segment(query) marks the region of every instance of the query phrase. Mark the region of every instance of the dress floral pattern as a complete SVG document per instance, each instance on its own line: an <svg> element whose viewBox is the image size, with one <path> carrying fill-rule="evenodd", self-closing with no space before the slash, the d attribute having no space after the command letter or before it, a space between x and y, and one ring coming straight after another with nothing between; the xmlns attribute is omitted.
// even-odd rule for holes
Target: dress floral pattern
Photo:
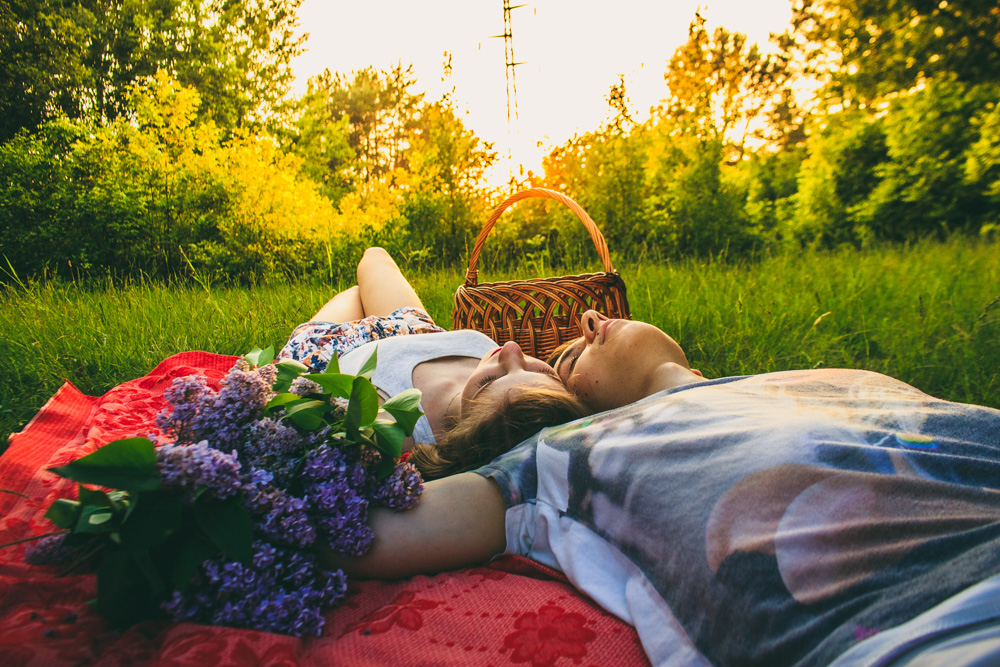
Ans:
<svg viewBox="0 0 1000 667"><path fill-rule="evenodd" d="M291 359L301 362L318 373L323 373L333 356L340 357L364 344L395 336L444 332L443 328L437 326L425 311L412 307L403 307L392 312L386 317L371 316L358 320L341 323L312 321L301 324L294 329L289 339L278 355L279 359Z"/></svg>

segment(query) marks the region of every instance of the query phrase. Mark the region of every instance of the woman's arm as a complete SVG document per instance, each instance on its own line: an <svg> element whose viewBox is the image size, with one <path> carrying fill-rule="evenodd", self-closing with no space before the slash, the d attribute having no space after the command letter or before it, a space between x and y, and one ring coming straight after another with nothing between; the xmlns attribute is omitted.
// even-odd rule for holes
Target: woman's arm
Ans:
<svg viewBox="0 0 1000 667"><path fill-rule="evenodd" d="M413 509L400 512L379 508L372 510L370 520L375 536L371 549L363 557L342 557L325 548L320 557L327 567L341 568L350 576L361 578L396 579L419 574L430 574L485 562L506 549L505 505L499 489L494 482L474 473L464 473L427 483L418 503Z"/></svg>
<svg viewBox="0 0 1000 667"><path fill-rule="evenodd" d="M420 299L387 251L379 247L371 247L366 250L357 268L357 278L365 316L373 316L385 317L398 308L409 306L425 310Z"/></svg>

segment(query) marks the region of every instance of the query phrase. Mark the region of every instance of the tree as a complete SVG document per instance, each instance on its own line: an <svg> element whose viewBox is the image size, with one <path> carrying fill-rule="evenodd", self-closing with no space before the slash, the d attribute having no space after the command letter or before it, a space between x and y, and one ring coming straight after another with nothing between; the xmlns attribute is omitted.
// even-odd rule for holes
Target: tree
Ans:
<svg viewBox="0 0 1000 667"><path fill-rule="evenodd" d="M880 181L879 168L888 158L884 121L856 108L823 117L824 127L811 134L806 147L808 154L798 173L798 190L795 196L795 215L783 233L786 240L805 246L835 247L842 244L861 245L873 239L872 231L859 219L859 211Z"/></svg>
<svg viewBox="0 0 1000 667"><path fill-rule="evenodd" d="M741 158L754 121L779 100L788 76L786 57L762 54L756 44L748 45L746 36L719 27L709 36L704 18L697 13L689 28L688 41L676 50L669 62L664 76L668 89L668 97L659 109L659 114L669 118L684 131L699 137L723 142L735 148Z"/></svg>
<svg viewBox="0 0 1000 667"><path fill-rule="evenodd" d="M90 75L84 63L86 55L91 14L78 3L69 4L55 0L13 0L0 4L0 141L7 141L22 128L34 128L44 120L60 113L79 118L83 112L83 100L78 92L87 86Z"/></svg>
<svg viewBox="0 0 1000 667"><path fill-rule="evenodd" d="M983 110L973 118L973 124L978 131L978 138L968 151L965 166L966 184L981 193L992 202L992 208L980 233L1000 229L1000 105L995 104Z"/></svg>
<svg viewBox="0 0 1000 667"><path fill-rule="evenodd" d="M364 183L390 176L394 169L405 167L406 159L407 135L412 128L424 94L410 91L415 82L411 67L398 64L387 71L369 67L347 75L339 73L333 74L328 70L310 80L298 123L300 132L310 125L328 126L347 118L347 143L354 156L355 177ZM332 163L331 170L337 171L340 163Z"/></svg>
<svg viewBox="0 0 1000 667"><path fill-rule="evenodd" d="M881 238L900 240L932 234L944 236L953 231L976 232L992 209L981 187L967 179L967 164L970 150L977 138L971 120L989 109L998 97L1000 86L971 86L958 81L953 77L940 77L918 90L895 99L884 121L888 159L877 168L877 184L858 213L858 218Z"/></svg>
<svg viewBox="0 0 1000 667"><path fill-rule="evenodd" d="M462 123L448 100L423 105L409 132L407 158L409 182L401 209L414 250L433 249L436 256L446 262L459 261L468 254L475 236L488 216L488 205L494 198L485 183L485 171L498 160L492 144L482 141Z"/></svg>
<svg viewBox="0 0 1000 667"><path fill-rule="evenodd" d="M792 31L786 36L788 48L798 51L811 70L830 84L827 93L839 102L865 104L885 94L910 89L924 79L952 73L959 82L971 84L1000 81L1000 8L994 0L797 0L793 4Z"/></svg>
<svg viewBox="0 0 1000 667"><path fill-rule="evenodd" d="M105 123L128 113L129 87L163 69L183 85L197 89L203 102L203 114L225 130L264 123L287 94L291 80L290 59L300 51L303 38L294 35L299 0L18 0L0 5L0 140L8 139L22 128L33 129L42 121L59 116Z"/></svg>

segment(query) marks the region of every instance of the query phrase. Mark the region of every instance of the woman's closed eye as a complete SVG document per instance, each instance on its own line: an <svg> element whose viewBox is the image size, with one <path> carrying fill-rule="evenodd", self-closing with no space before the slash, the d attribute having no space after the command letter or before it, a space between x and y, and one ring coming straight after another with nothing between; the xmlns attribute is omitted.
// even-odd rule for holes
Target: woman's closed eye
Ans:
<svg viewBox="0 0 1000 667"><path fill-rule="evenodd" d="M546 368L524 369L532 372L547 375L561 382L562 381L557 372L549 367L544 367ZM501 377L497 375L483 377L482 379L478 380L476 394L480 393L484 388Z"/></svg>
<svg viewBox="0 0 1000 667"><path fill-rule="evenodd" d="M492 382L498 379L499 376L487 376L478 381L478 388L481 389Z"/></svg>

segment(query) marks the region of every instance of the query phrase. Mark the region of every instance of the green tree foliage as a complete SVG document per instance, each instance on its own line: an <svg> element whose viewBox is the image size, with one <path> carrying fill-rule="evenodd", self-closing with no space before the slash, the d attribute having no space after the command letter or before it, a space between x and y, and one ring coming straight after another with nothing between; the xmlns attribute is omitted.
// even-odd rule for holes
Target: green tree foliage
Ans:
<svg viewBox="0 0 1000 667"><path fill-rule="evenodd" d="M615 247L628 247L644 241L648 233L644 210L644 198L646 193L644 136L641 128L633 128L625 133L612 124L599 131L584 134L553 150L544 162L544 185L565 193L578 201L598 224L606 238ZM560 210L547 230L538 226L534 233L559 234L566 244L577 244L588 238L583 228L572 213L547 205L545 211Z"/></svg>
<svg viewBox="0 0 1000 667"><path fill-rule="evenodd" d="M20 274L79 272L161 276L181 274L193 269L211 278L251 279L309 270L318 257L317 247L337 231L333 208L299 172L300 160L282 153L269 137L235 134L227 139L213 121L197 121L198 94L162 74L134 92L129 102L137 121L120 119L102 127L86 121L57 120L42 124L34 135L21 134L0 147L0 251Z"/></svg>
<svg viewBox="0 0 1000 667"><path fill-rule="evenodd" d="M164 69L181 83L198 91L204 103L202 113L227 131L247 125L256 127L269 118L287 94L291 80L290 59L300 51L302 39L294 34L299 0L83 0L68 3L51 0L13 0L0 8L0 141L8 139L22 128L31 130L45 120L60 116L106 123L127 113L130 86Z"/></svg>
<svg viewBox="0 0 1000 667"><path fill-rule="evenodd" d="M989 102L984 109L973 118L972 125L978 133L979 137L970 147L967 155L965 167L966 183L987 198L990 203L987 209L981 233L1000 232L1000 106L995 102Z"/></svg>
<svg viewBox="0 0 1000 667"><path fill-rule="evenodd" d="M892 240L910 239L932 233L944 235L954 231L978 231L988 205L981 189L966 179L967 155L976 138L971 120L998 98L1000 87L993 85L969 86L949 77L931 81L919 90L895 100L884 121L888 160L876 169L878 183L859 212L859 218L877 237Z"/></svg>
<svg viewBox="0 0 1000 667"><path fill-rule="evenodd" d="M346 119L346 145L354 156L350 159L351 179L366 183L391 177L393 170L404 166L407 135L411 131L423 99L423 94L411 91L416 82L411 67L399 64L386 71L373 68L365 68L351 74L332 73L328 70L310 80L298 121L299 137L320 127L330 128ZM329 159L329 178L340 183L350 179L342 172L344 151L336 148Z"/></svg>
<svg viewBox="0 0 1000 667"><path fill-rule="evenodd" d="M669 95L658 111L659 115L670 119L682 130L699 137L723 142L735 148L740 158L744 154L747 139L751 135L754 121L783 101L787 105L789 99L781 94L789 76L787 57L763 54L756 44L748 44L745 35L719 27L709 35L705 20L699 13L689 26L688 41L675 51L669 62L664 76Z"/></svg>
<svg viewBox="0 0 1000 667"><path fill-rule="evenodd" d="M805 154L804 147L787 147L777 151L759 151L752 156L749 167L745 213L749 223L759 241L771 240L777 242L782 241L794 223L795 204L798 191L798 177Z"/></svg>
<svg viewBox="0 0 1000 667"><path fill-rule="evenodd" d="M649 193L646 203L654 243L665 253L676 256L691 255L703 256L722 251L740 254L754 245L753 234L744 211L746 190L736 170L724 164L724 146L721 140L661 134L647 174ZM668 129L661 126L659 132Z"/></svg>
<svg viewBox="0 0 1000 667"><path fill-rule="evenodd" d="M87 42L92 23L92 15L78 3L67 3L57 0L14 0L0 4L0 142L11 138L22 128L34 128L44 120L60 113L81 118L86 100L78 93L89 84L89 73L84 63L88 50Z"/></svg>
<svg viewBox="0 0 1000 667"><path fill-rule="evenodd" d="M867 102L883 95L911 88L925 78L953 73L961 83L972 84L997 81L1000 76L1000 6L993 0L794 0L790 44L796 44L809 70L820 75L829 82L826 93L836 99Z"/></svg>
<svg viewBox="0 0 1000 667"><path fill-rule="evenodd" d="M289 149L304 160L303 172L314 181L322 184L320 191L336 205L348 193L354 190L355 181L354 162L356 154L349 144L350 120L348 116L334 117L328 108L326 95L316 93L315 80L309 80L307 94L298 102L299 110L293 134L285 139Z"/></svg>
<svg viewBox="0 0 1000 667"><path fill-rule="evenodd" d="M795 211L790 227L783 231L784 239L803 245L833 247L843 244L861 245L873 239L860 218L859 212L878 183L878 169L888 158L885 130L881 121L861 111L850 110L824 117L826 125L812 134L807 144L808 153L799 172Z"/></svg>
<svg viewBox="0 0 1000 667"><path fill-rule="evenodd" d="M448 101L423 105L411 128L406 151L410 181L401 210L402 219L405 220L409 253L430 251L450 264L459 262L468 255L476 235L488 216L490 203L494 198L493 193L485 184L485 172L498 158L491 144L483 142L463 124Z"/></svg>

